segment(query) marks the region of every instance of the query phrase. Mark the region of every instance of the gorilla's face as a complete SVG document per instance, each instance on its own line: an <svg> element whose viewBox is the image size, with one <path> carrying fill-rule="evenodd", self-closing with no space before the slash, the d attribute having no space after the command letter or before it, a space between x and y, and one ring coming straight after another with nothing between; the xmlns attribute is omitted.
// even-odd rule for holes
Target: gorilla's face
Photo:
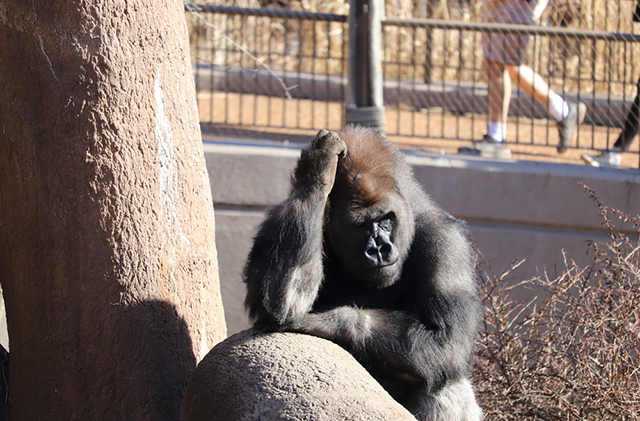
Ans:
<svg viewBox="0 0 640 421"><path fill-rule="evenodd" d="M413 217L409 215L408 208L400 196L394 193L388 196L382 201L365 208L349 206L342 208L331 208L328 224L330 242L341 262L348 272L369 287L378 288L384 288L393 284L400 276L402 267L411 243L413 234Z"/></svg>

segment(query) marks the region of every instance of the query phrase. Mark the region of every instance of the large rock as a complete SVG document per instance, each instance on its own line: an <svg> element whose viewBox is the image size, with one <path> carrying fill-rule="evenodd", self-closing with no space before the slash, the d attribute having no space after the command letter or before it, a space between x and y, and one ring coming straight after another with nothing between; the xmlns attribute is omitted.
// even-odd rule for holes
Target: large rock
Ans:
<svg viewBox="0 0 640 421"><path fill-rule="evenodd" d="M348 352L330 341L307 335L291 333L264 333L248 330L235 335L214 347L199 364L188 384L181 412L181 421L285 420L416 420L413 416L390 396Z"/></svg>

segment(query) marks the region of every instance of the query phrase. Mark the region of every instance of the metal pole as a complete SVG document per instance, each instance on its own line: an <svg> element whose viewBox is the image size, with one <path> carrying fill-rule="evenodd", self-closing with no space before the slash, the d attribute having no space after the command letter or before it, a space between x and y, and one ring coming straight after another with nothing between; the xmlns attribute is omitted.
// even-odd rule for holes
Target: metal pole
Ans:
<svg viewBox="0 0 640 421"><path fill-rule="evenodd" d="M383 95L383 80L381 58L381 22L383 15L384 5L382 0L350 0L349 27L349 46L347 103L345 114L345 120L347 124L356 124L367 126L376 127L383 131L385 130L385 113Z"/></svg>

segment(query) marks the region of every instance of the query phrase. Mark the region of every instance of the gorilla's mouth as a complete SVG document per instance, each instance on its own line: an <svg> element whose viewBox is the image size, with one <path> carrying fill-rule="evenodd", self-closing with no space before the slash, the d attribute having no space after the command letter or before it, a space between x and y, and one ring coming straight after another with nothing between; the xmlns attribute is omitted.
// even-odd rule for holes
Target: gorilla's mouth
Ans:
<svg viewBox="0 0 640 421"><path fill-rule="evenodd" d="M393 261L395 262L382 263L384 264L377 265L370 268L372 270L380 270L391 267L395 265L396 265L397 261Z"/></svg>
<svg viewBox="0 0 640 421"><path fill-rule="evenodd" d="M395 267L399 266L397 264L399 260L399 258L397 258L392 261L384 261L377 264L369 264L367 270L373 271L384 270L387 268Z"/></svg>
<svg viewBox="0 0 640 421"><path fill-rule="evenodd" d="M388 262L384 264L372 267L366 268L366 276L369 281L375 282L377 287L385 287L387 284L387 282L394 280L398 274L400 270L400 265L398 264L398 260L392 262Z"/></svg>

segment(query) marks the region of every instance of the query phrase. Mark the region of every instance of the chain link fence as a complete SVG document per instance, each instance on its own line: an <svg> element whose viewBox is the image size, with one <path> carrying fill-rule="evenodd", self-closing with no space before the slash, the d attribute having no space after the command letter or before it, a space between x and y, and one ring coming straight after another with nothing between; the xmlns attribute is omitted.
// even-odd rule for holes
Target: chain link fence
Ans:
<svg viewBox="0 0 640 421"><path fill-rule="evenodd" d="M483 58L483 35L498 34L530 38L522 48L522 65L536 73L534 91L543 84L570 103L583 102L587 107L586 116L577 131L577 139L562 157L555 152L559 141L557 125L543 99L535 100L518 75L511 78L511 97L506 118L506 141L516 157L578 163L583 152L594 154L610 150L618 139L636 94L640 65L634 59L640 52L639 24L632 22L637 2L626 0L554 0L530 22L521 19L509 24L505 16L488 22L486 12L489 2L497 7L510 3L531 7L525 0L495 1L385 1L386 15L382 22L382 61L387 135L406 146L455 153L458 148L482 139L488 128L492 88ZM196 79L200 116L204 131L223 130L298 133L308 135L322 128L337 129L344 124L346 97L348 42L347 18L349 6L343 2L250 1L227 4L187 5L193 63ZM623 166L639 167L638 141L632 139L623 155ZM506 15L517 14L517 10L508 10Z"/></svg>

